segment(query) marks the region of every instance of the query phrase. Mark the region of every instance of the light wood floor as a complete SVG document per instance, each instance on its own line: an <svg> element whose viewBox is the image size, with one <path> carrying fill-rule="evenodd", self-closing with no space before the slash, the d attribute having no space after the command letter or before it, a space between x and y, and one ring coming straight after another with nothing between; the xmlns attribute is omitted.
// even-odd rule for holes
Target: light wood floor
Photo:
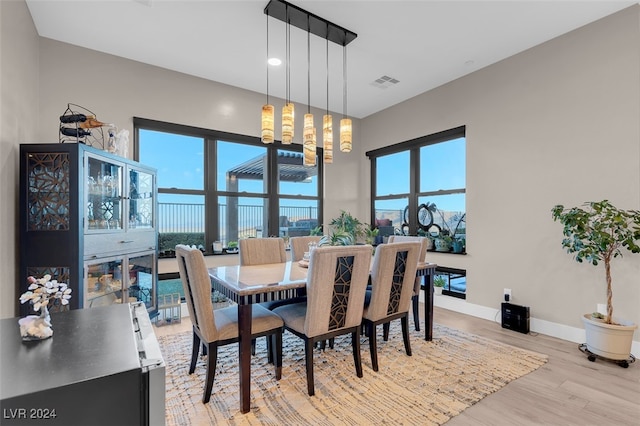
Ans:
<svg viewBox="0 0 640 426"><path fill-rule="evenodd" d="M535 333L526 335L504 329L497 323L476 318L441 308L435 308L434 317L435 322L525 349L549 355L549 362L532 373L509 384L499 391L485 398L448 422L446 426L475 425L489 425L494 426L511 425L640 425L640 360L625 369L615 364L599 360L590 363L584 354L578 350L578 344ZM190 322L186 317L181 323L156 328L156 335L162 335L190 331Z"/></svg>

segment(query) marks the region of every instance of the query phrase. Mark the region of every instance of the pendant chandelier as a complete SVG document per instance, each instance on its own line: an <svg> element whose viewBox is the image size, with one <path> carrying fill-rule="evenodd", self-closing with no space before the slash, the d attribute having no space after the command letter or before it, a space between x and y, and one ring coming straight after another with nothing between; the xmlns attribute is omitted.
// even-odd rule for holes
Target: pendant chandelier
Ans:
<svg viewBox="0 0 640 426"><path fill-rule="evenodd" d="M261 135L261 139L263 143L270 144L274 142L275 125L274 124L274 106L269 103L269 68L267 65L266 100L266 104L262 106ZM269 59L269 19L267 15L266 33L267 32L266 42L267 46L267 62Z"/></svg>
<svg viewBox="0 0 640 426"><path fill-rule="evenodd" d="M285 103L282 109L282 144L289 144L293 142L294 132L294 107L290 97L290 49L291 41L290 24L307 32L308 98L308 104L307 113L304 117L303 141L304 151L304 164L311 166L316 164L316 129L313 123L313 116L310 110L310 35L313 34L326 40L326 62L327 100L326 113L323 117L322 123L322 145L324 149L324 163L333 163L333 127L332 118L329 112L329 50L328 45L330 41L343 47L343 116L340 122L340 152L350 152L352 147L352 128L351 121L347 116L347 85L346 46L357 37L355 33L283 0L270 0L264 10L267 18L274 17L285 23L286 31L286 84ZM267 92L267 105L263 106L262 125L262 142L267 143L272 143L274 138L273 131L273 106L269 104L269 97ZM268 71L267 73L267 91L268 93Z"/></svg>
<svg viewBox="0 0 640 426"><path fill-rule="evenodd" d="M307 113L304 117L303 142L304 148L304 166L312 167L316 165L316 130L314 126L314 118L310 110L310 94L311 88L310 71L311 67L310 50L310 32L307 32L307 70L308 96Z"/></svg>
<svg viewBox="0 0 640 426"><path fill-rule="evenodd" d="M326 101L327 99L326 113L323 117L323 139L324 159L324 163L327 164L333 163L333 138L332 117L329 113L329 43L328 45L329 40L327 38L326 43L326 81L327 85L326 89L327 91Z"/></svg>

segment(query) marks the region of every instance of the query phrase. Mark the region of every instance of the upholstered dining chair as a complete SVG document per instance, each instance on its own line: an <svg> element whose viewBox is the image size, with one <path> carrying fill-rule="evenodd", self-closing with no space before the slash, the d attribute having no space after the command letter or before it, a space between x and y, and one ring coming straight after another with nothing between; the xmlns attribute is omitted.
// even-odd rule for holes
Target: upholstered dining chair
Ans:
<svg viewBox="0 0 640 426"><path fill-rule="evenodd" d="M363 325L367 328L373 370L378 371L376 326L384 323L384 340L388 340L389 322L400 318L406 355L411 356L408 320L414 282L420 250L420 242L400 242L377 245L371 270L371 294L370 303L364 308L363 317Z"/></svg>
<svg viewBox="0 0 640 426"><path fill-rule="evenodd" d="M283 263L287 261L284 240L281 238L270 237L268 238L247 238L239 240L239 251L240 265L256 265L276 263Z"/></svg>
<svg viewBox="0 0 640 426"><path fill-rule="evenodd" d="M284 320L285 328L295 335L303 339L305 343L305 358L308 394L312 397L315 393L313 355L315 343L344 334L351 334L354 361L357 376L362 377L359 330L361 325L365 294L371 261L372 245L354 245L352 246L326 246L315 249L311 254L306 286L307 292L307 303L296 303L277 307L274 311Z"/></svg>
<svg viewBox="0 0 640 426"><path fill-rule="evenodd" d="M241 266L258 265L278 263L283 263L287 261L284 239L277 237L269 237L267 238L247 238L239 240L239 261ZM298 302L304 299L294 298L262 302L259 305L265 309L272 310L276 307L285 304ZM253 339L251 346L252 355L255 355L255 339ZM269 351L269 362L273 361L271 354L273 351Z"/></svg>
<svg viewBox="0 0 640 426"><path fill-rule="evenodd" d="M418 262L426 262L426 258L428 245L428 237L410 236L403 236L393 235L388 237L388 243L417 241L421 243L419 258ZM415 330L420 332L419 303L419 297L422 285L423 277L415 277L412 300L412 310Z"/></svg>
<svg viewBox="0 0 640 426"><path fill-rule="evenodd" d="M290 245L291 253L291 261L298 261L303 259L304 253L308 251L309 243L314 243L318 244L323 236L297 236L295 237L291 237L289 241Z"/></svg>
<svg viewBox="0 0 640 426"><path fill-rule="evenodd" d="M193 340L191 360L189 374L194 373L201 344L205 347L204 351L207 355L206 378L202 402L208 403L211 395L217 362L217 347L239 342L238 327L238 314L237 305L214 310L211 300L211 283L203 255L200 250L183 245L176 245L176 256L190 317L193 325ZM279 316L268 310L258 305L253 305L252 310L251 339L266 336L270 340L271 358L274 359L276 380L281 379L282 363L282 344L283 322Z"/></svg>

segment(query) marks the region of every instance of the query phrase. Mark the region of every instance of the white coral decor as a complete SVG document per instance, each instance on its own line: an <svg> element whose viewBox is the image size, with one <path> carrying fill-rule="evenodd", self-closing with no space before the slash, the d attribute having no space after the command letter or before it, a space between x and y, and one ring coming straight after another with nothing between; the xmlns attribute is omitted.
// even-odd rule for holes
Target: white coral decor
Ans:
<svg viewBox="0 0 640 426"><path fill-rule="evenodd" d="M28 290L20 296L20 302L23 304L28 301L33 305L33 310L42 312L40 316L32 315L20 319L19 322L21 335L24 340L45 339L52 336L53 332L48 311L48 306L53 304L56 299L60 300L60 305L68 305L72 290L68 286L66 283L58 283L57 280L51 280L51 275L48 274L38 280L30 275L27 279L29 285Z"/></svg>
<svg viewBox="0 0 640 426"><path fill-rule="evenodd" d="M33 305L33 310L37 312L43 307L47 307L55 299L60 299L62 305L67 305L71 296L72 289L68 288L67 283L60 283L56 280L51 280L51 275L47 274L44 277L37 279L32 276L27 277L27 282L30 284L27 291L20 296L20 302L23 304L28 301Z"/></svg>

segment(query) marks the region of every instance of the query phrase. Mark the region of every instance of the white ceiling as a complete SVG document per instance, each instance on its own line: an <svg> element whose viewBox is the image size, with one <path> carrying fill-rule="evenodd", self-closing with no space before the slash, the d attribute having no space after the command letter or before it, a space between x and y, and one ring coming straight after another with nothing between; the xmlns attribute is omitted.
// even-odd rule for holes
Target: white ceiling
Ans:
<svg viewBox="0 0 640 426"><path fill-rule="evenodd" d="M393 0L379 1L348 0L338 1L319 0L313 1L289 0L293 4L359 34L347 47L348 116L362 118L639 2L610 0L532 1L515 0L487 1L478 0L466 1ZM142 62L261 93L266 93L267 18L263 11L269 0L238 0L232 1L210 0L26 0L39 35L48 38ZM307 33L292 26L290 62L291 97L294 102L307 105ZM311 105L324 109L327 103L326 40L311 35ZM329 42L329 109L338 112L343 110L343 84L342 47ZM285 23L269 17L269 54L284 59ZM269 93L279 98L285 98L285 65L269 70ZM387 75L398 80L397 84L376 85L373 81Z"/></svg>

